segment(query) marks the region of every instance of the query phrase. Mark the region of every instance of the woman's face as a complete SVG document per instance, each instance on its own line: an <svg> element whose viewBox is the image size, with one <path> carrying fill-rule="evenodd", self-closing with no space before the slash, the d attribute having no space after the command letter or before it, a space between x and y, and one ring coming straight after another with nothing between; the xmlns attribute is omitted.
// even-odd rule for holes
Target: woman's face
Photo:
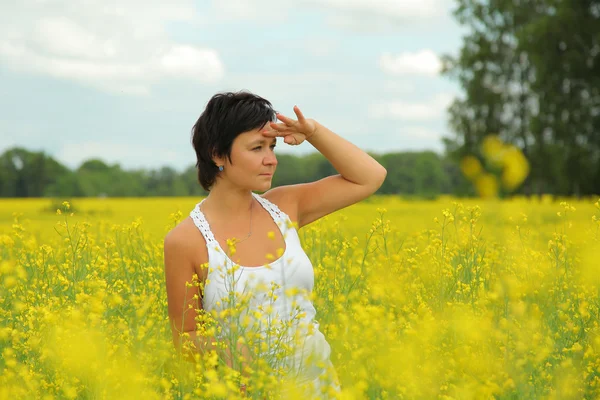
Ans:
<svg viewBox="0 0 600 400"><path fill-rule="evenodd" d="M276 138L269 138L260 133L262 129L256 129L251 131L245 132L237 136L232 145L231 158L233 164L229 163L229 159L225 158L217 165L224 165L224 171L220 172L219 174L230 181L237 186L250 190L265 191L270 188L272 180L277 164L277 160L274 151L276 143ZM272 130L268 123L263 129Z"/></svg>

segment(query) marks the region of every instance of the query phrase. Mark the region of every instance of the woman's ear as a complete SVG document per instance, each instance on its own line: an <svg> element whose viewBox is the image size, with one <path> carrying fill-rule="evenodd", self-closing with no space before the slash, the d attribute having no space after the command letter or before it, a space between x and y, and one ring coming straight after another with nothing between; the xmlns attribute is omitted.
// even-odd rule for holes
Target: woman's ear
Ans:
<svg viewBox="0 0 600 400"><path fill-rule="evenodd" d="M224 159L224 158L217 156L213 153L213 156L211 157L213 161L217 167L225 164Z"/></svg>

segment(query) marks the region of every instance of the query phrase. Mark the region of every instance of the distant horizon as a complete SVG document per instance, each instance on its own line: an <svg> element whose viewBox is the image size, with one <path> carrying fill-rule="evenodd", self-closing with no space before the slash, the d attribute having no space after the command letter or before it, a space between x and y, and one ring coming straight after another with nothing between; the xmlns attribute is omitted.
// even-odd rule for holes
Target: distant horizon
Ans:
<svg viewBox="0 0 600 400"><path fill-rule="evenodd" d="M66 164L49 153L43 150L34 150L21 146L16 146L7 148L0 151L0 156L11 150L18 149L22 149L34 153L44 153L45 155L50 157L71 170L75 170L77 169L86 162L94 160L102 161L104 163L109 166L113 166L118 165L124 171L138 170L142 169L151 170L157 170L166 167L172 168L174 170L179 173L184 172L187 168L195 166L195 160L190 162L191 163L182 169L178 169L169 165L161 165L150 167L141 166L137 167L126 167L118 161L114 162L109 162L99 157L95 157L83 160L74 167ZM388 154L407 153L418 153L431 152L443 157L445 152L439 152L429 149L417 150L419 149L408 149L406 150L394 150L383 152L373 152L369 150L366 150L370 155L381 156ZM297 153L283 153L286 155L301 157L319 154L315 149L314 151L299 154Z"/></svg>

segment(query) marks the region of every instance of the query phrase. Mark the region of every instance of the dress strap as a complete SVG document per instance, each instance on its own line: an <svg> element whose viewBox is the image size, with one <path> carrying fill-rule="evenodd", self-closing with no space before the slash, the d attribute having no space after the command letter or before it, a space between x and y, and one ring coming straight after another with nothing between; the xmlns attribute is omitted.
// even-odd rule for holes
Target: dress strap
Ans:
<svg viewBox="0 0 600 400"><path fill-rule="evenodd" d="M195 224L202 234L206 242L208 248L211 249L215 247L218 243L216 240L204 215L200 209L201 202L199 202L190 213L190 215Z"/></svg>
<svg viewBox="0 0 600 400"><path fill-rule="evenodd" d="M253 195L269 213L279 227L283 234L289 228L291 227L291 220L287 214L280 210L278 206L265 198L253 192L252 193Z"/></svg>
<svg viewBox="0 0 600 400"><path fill-rule="evenodd" d="M199 202L190 213L190 216L198 229L199 229L203 236L209 249L215 249L219 247L219 244L215 238L210 228L210 226L204 215L200 209L201 202ZM253 192L252 193L253 195L267 211L271 216L279 227L282 233L284 235L286 231L291 225L291 220L287 214L280 210L278 206L268 200Z"/></svg>

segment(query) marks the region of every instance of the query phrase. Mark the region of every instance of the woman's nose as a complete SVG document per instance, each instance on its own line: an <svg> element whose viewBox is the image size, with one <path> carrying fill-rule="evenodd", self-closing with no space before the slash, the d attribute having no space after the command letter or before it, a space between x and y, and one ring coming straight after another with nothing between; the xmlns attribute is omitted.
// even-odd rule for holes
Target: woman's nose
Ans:
<svg viewBox="0 0 600 400"><path fill-rule="evenodd" d="M264 158L264 164L271 165L277 165L277 159L275 155L276 154L270 154Z"/></svg>

